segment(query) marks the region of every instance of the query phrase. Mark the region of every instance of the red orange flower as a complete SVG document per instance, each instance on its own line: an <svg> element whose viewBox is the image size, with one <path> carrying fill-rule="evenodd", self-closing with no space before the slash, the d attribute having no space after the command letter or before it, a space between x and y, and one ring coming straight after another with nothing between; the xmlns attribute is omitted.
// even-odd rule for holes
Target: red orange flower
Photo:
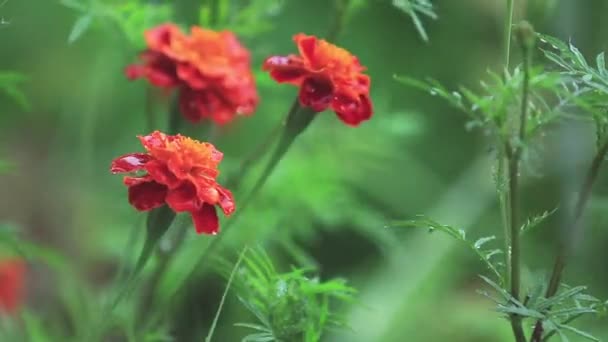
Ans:
<svg viewBox="0 0 608 342"><path fill-rule="evenodd" d="M360 63L357 57L345 50L317 37L303 34L294 35L294 40L298 47L300 55L278 56L271 56L264 61L263 69L269 72L272 78L279 83L289 83L300 87L299 96L300 103L304 106L312 108L315 112L321 112L331 107L342 121L351 126L356 126L371 117L373 112L369 95L370 83L370 77L362 73L365 69Z"/></svg>
<svg viewBox="0 0 608 342"><path fill-rule="evenodd" d="M10 314L16 312L21 305L23 299L25 270L25 263L19 259L6 259L0 261L0 312L8 313Z"/></svg>
<svg viewBox="0 0 608 342"><path fill-rule="evenodd" d="M129 79L145 78L153 85L164 88L178 88L181 112L190 122L198 122L208 117L219 124L227 124L238 114L248 115L253 113L258 102L258 97L254 79L251 71L249 51L242 46L234 34L229 31L216 32L198 27L192 27L190 35L184 35L177 26L172 24L164 24L145 32L147 48L140 56L141 63L128 66L125 72Z"/></svg>
<svg viewBox="0 0 608 342"><path fill-rule="evenodd" d="M129 201L137 210L144 211L150 210L166 204L175 212L189 212L192 216L197 233L216 234L219 230L218 218L215 209L215 205L219 205L227 217L235 211L234 199L230 191L220 186L216 181L219 172L217 168L224 155L211 144L198 141L178 134L173 136L156 131L147 136L138 136L147 153L132 153L116 158L111 165L111 173L131 173L124 177L124 184L129 188Z"/></svg>

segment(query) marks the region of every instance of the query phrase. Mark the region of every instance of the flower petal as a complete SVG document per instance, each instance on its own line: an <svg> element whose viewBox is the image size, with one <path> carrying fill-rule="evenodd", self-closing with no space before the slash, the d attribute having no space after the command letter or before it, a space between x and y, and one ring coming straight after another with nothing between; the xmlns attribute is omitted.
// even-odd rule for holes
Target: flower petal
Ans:
<svg viewBox="0 0 608 342"><path fill-rule="evenodd" d="M24 286L26 267L25 262L19 259L7 259L0 261L0 313L6 313L11 314L16 312L19 308L23 299Z"/></svg>
<svg viewBox="0 0 608 342"><path fill-rule="evenodd" d="M280 83L288 83L296 85L299 85L308 73L301 58L296 56L290 56L286 57L282 56L271 56L264 61L263 70L270 72L270 76L276 81Z"/></svg>
<svg viewBox="0 0 608 342"><path fill-rule="evenodd" d="M315 50L317 43L317 37L313 36L309 36L301 33L294 36L294 40L298 47L300 54L308 61L312 63L315 58Z"/></svg>
<svg viewBox="0 0 608 342"><path fill-rule="evenodd" d="M196 211L199 207L200 202L198 199L196 189L192 183L184 180L180 186L176 188L169 191L166 198L166 202L175 212L192 211Z"/></svg>
<svg viewBox="0 0 608 342"><path fill-rule="evenodd" d="M169 169L166 164L160 161L156 160L152 160L146 164L146 169L151 178L152 178L157 182L166 185L170 189L175 188L179 184L179 180Z"/></svg>
<svg viewBox="0 0 608 342"><path fill-rule="evenodd" d="M332 103L332 107L340 119L345 123L351 126L357 126L363 121L370 119L373 113L372 104L367 94L360 95L358 100L353 99L345 96L336 96Z"/></svg>
<svg viewBox="0 0 608 342"><path fill-rule="evenodd" d="M303 83L300 89L299 98L302 105L312 108L316 112L321 112L328 108L331 103L333 95L333 87L330 81L320 78L308 78Z"/></svg>
<svg viewBox="0 0 608 342"><path fill-rule="evenodd" d="M131 172L138 171L143 169L145 164L153 158L149 154L141 153L132 153L121 156L117 158L112 161L110 170L112 174L122 173L126 173Z"/></svg>
<svg viewBox="0 0 608 342"><path fill-rule="evenodd" d="M214 235L218 233L219 229L219 222L215 207L209 204L205 204L197 211L192 211L191 213L195 228L197 233L200 234L202 233Z"/></svg>
<svg viewBox="0 0 608 342"><path fill-rule="evenodd" d="M223 211L226 216L230 216L235 210L235 203L234 198L232 194L229 190L222 187L218 185L216 189L218 190L220 196L219 199L219 204Z"/></svg>
<svg viewBox="0 0 608 342"><path fill-rule="evenodd" d="M130 186L128 190L129 203L135 207L138 211L145 211L153 209L164 204L167 193L167 187L154 181L149 181Z"/></svg>

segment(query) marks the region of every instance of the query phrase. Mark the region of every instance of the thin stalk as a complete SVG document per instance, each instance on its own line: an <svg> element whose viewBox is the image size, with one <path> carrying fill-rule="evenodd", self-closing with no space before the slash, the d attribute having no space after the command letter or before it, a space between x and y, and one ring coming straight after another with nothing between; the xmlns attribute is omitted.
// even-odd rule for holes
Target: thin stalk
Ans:
<svg viewBox="0 0 608 342"><path fill-rule="evenodd" d="M220 10L219 5L219 1L217 0L209 0L208 8L209 8L208 26L214 28L218 25L219 19L219 12Z"/></svg>
<svg viewBox="0 0 608 342"><path fill-rule="evenodd" d="M503 277L504 277L504 287L511 288L511 267L510 248L511 244L510 233L510 206L509 193L504 187L503 181L507 179L508 176L505 169L506 151L502 148L498 156L497 182L501 182L497 186L501 187L498 191L499 202L503 229L504 243L504 255L505 269Z"/></svg>
<svg viewBox="0 0 608 342"><path fill-rule="evenodd" d="M510 142L507 147L508 155L509 180L510 215L511 265L511 285L510 289L511 296L517 300L520 300L521 274L520 213L520 188L519 184L520 176L520 164L522 153L522 149L526 136L526 130L529 107L529 93L531 52L527 43L522 40L523 68L524 76L522 90L521 110L519 120L519 131L515 140ZM526 340L522 325L522 318L518 315L511 315L511 323L514 335L517 342L525 342Z"/></svg>
<svg viewBox="0 0 608 342"><path fill-rule="evenodd" d="M588 170L576 203L573 215L571 227L566 237L562 239L559 245L545 297L550 298L557 294L561 280L568 258L572 252L577 235L579 236L583 227L582 222L583 215L587 204L591 196L592 190L598 176L601 167L608 151L608 138L600 146ZM542 320L538 320L535 325L531 340L533 342L547 341L553 334L550 334L542 338L543 329Z"/></svg>
<svg viewBox="0 0 608 342"><path fill-rule="evenodd" d="M223 307L229 290L235 275L244 257L247 250L246 246L241 253L230 274L227 283L226 287L222 296L220 302L219 306L207 336L205 339L205 342L210 342L213 336Z"/></svg>
<svg viewBox="0 0 608 342"><path fill-rule="evenodd" d="M504 55L505 53L504 60L505 67L508 71L510 63L510 57L512 29L513 23L514 4L514 0L507 0L506 3L507 11L507 15L504 26Z"/></svg>

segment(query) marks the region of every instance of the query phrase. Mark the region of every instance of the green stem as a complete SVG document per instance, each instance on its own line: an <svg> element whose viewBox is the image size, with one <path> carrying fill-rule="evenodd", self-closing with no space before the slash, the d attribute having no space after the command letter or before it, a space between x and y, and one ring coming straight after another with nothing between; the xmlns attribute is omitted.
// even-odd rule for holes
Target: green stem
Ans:
<svg viewBox="0 0 608 342"><path fill-rule="evenodd" d="M283 123L282 122L274 128L273 128L268 137L261 143L252 150L247 156L243 158L238 168L238 170L235 174L230 176L226 182L225 187L229 189L238 189L241 183L244 179L248 171L266 154L267 150L271 147L273 142L283 127Z"/></svg>
<svg viewBox="0 0 608 342"><path fill-rule="evenodd" d="M222 229L222 233L215 237L205 249L199 258L195 266L188 275L188 277L183 283L189 282L197 273L203 271L208 263L208 257L216 252L232 227L261 189L275 168L295 139L312 121L316 115L310 109L300 107L298 99L296 99L291 107L286 120L283 125L285 128L275 151L263 172L246 199L244 199L236 212ZM301 127L298 131L294 126Z"/></svg>
<svg viewBox="0 0 608 342"><path fill-rule="evenodd" d="M208 26L214 28L218 25L219 17L219 1L217 0L209 0L209 4L208 5L209 9Z"/></svg>
<svg viewBox="0 0 608 342"><path fill-rule="evenodd" d="M234 277L244 257L247 250L246 246L241 253L230 274L223 294L221 298L219 306L207 336L205 339L205 342L211 342L212 337L214 333L223 307L229 290L231 286Z"/></svg>
<svg viewBox="0 0 608 342"><path fill-rule="evenodd" d="M513 22L514 4L514 0L507 0L506 3L507 11L507 15L504 26L504 64L506 69L509 70L510 60L511 40Z"/></svg>
<svg viewBox="0 0 608 342"><path fill-rule="evenodd" d="M510 208L511 212L510 218L511 262L511 296L520 301L521 273L520 214L520 195L519 191L520 167L523 146L526 136L526 125L528 117L529 105L531 52L526 41L522 41L523 67L524 78L523 79L521 107L519 122L519 131L515 140L508 143L509 185ZM514 335L517 342L525 342L526 340L522 325L522 318L518 315L511 315L511 323Z"/></svg>
<svg viewBox="0 0 608 342"><path fill-rule="evenodd" d="M502 221L504 240L504 251L505 249L504 258L505 265L504 278L504 286L510 288L511 286L511 263L510 252L511 241L510 237L511 235L510 231L511 227L510 222L510 204L509 193L507 189L504 189L505 180L509 179L505 169L505 162L507 153L503 147L498 157L498 166L497 175L500 188L498 194Z"/></svg>

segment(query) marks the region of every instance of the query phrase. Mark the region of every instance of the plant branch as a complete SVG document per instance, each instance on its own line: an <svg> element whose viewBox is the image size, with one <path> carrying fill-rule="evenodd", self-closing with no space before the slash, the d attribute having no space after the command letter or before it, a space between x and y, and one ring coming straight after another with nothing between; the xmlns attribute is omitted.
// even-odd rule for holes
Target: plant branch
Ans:
<svg viewBox="0 0 608 342"><path fill-rule="evenodd" d="M526 138L526 131L529 108L529 96L531 53L527 34L530 30L529 24L521 23L519 33L521 34L520 41L522 49L523 61L523 78L521 108L519 120L519 129L516 139L510 139L507 145L508 169L509 175L508 179L509 183L510 217L511 265L511 296L517 300L520 300L521 274L521 241L519 232L520 226L520 192L519 194L520 165L524 143ZM514 335L517 342L525 342L526 340L522 325L522 318L518 315L511 315L511 323Z"/></svg>
<svg viewBox="0 0 608 342"><path fill-rule="evenodd" d="M550 298L556 295L560 285L563 272L565 268L568 258L574 248L574 241L576 241L576 237L580 235L583 228L582 221L584 211L591 196L592 190L598 176L601 167L608 151L608 139L606 139L600 146L588 170L575 206L570 230L567 232L567 236L563 238L559 245L550 279L545 296L546 298ZM538 320L535 326L531 341L536 342L547 341L553 335L550 334L542 338L543 328L542 320Z"/></svg>
<svg viewBox="0 0 608 342"><path fill-rule="evenodd" d="M511 38L513 21L514 5L514 0L506 0L507 7L507 15L504 26L504 55L505 53L504 60L505 67L508 71L509 68L510 60Z"/></svg>

